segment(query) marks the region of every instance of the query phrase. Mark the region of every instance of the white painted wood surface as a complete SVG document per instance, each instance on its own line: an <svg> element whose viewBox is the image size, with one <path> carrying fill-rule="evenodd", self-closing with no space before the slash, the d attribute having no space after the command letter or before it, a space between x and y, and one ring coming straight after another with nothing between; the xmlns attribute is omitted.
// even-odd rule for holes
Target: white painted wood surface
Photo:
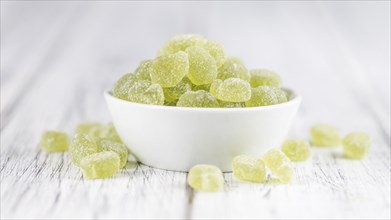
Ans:
<svg viewBox="0 0 391 220"><path fill-rule="evenodd" d="M390 1L368 2L216 2L212 3L204 2L91 2L2 2L1 10L1 218L272 218L373 218L390 219ZM242 58L250 68L261 67L275 70L281 74L286 86L293 88L303 95L303 102L290 136L308 138L308 128L315 122L329 122L339 127L344 134L353 130L367 131L374 140L373 148L367 158L361 161L352 161L343 157L340 148L326 149L314 148L312 158L307 162L295 164L296 178L290 185L241 183L232 178L232 173L225 173L226 186L223 192L209 194L192 191L186 184L186 173L165 171L131 162L113 178L93 181L83 180L81 172L71 165L67 154L48 154L40 152L37 144L41 133L47 129L60 129L71 134L78 121L93 120L105 122L110 120L102 95L120 75L133 70L141 60L153 57L158 48L173 34L195 32L220 41L229 53Z"/></svg>

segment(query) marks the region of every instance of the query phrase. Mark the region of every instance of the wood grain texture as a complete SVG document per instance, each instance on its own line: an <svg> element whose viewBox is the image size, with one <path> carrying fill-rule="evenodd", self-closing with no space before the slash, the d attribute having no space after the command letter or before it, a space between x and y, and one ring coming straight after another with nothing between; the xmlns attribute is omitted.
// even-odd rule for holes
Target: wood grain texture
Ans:
<svg viewBox="0 0 391 220"><path fill-rule="evenodd" d="M390 219L390 36L390 2L276 2L199 2L173 2L169 3L147 2L38 2L1 2L1 215L1 219L20 218L179 218L183 219L216 218L347 218ZM71 164L67 154L49 154L39 151L38 143L41 133L48 129L64 130L71 135L77 123L86 120L106 122L110 120L102 95L121 74L134 70L140 60L154 57L156 51L170 36L188 32L196 32L222 42L229 52L242 58L250 68L263 67L275 70L281 74L287 87L293 88L303 96L303 102L289 136L308 138L308 128L315 122L328 122L337 125L343 134L356 130L368 131L374 142L370 154L363 161L354 161L344 158L340 148L313 148L311 160L294 164L295 180L289 185L272 183L254 184L239 182L229 173L224 174L226 183L224 191L217 193L194 192L186 184L186 173L161 170L138 164L130 160L125 168L111 179L88 181L83 179L80 170Z"/></svg>

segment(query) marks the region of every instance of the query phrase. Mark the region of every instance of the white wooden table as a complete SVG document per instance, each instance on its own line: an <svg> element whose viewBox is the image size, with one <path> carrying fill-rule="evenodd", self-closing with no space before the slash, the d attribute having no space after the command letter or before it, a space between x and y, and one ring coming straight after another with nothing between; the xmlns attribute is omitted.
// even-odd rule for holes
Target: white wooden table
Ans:
<svg viewBox="0 0 391 220"><path fill-rule="evenodd" d="M264 218L390 218L390 1L366 2L230 2L200 3L165 2L62 2L2 2L1 7L1 218ZM71 165L67 154L47 154L40 151L37 144L43 130L58 129L72 134L75 126L80 121L91 120L104 122L111 121L102 95L120 75L133 70L141 60L153 57L158 48L172 35L188 32L196 32L221 42L229 53L242 58L250 68L261 67L272 69L281 74L287 87L293 88L303 96L303 102L291 132L292 137L308 138L308 128L315 122L326 122L337 125L343 134L355 130L367 131L373 138L373 149L363 161L354 161L344 158L340 148L325 149L313 148L311 160L295 164L296 178L290 185L238 183L229 172L224 174L226 184L223 192L209 194L192 191L186 184L186 173L166 171L131 162L112 179L85 181L79 169Z"/></svg>

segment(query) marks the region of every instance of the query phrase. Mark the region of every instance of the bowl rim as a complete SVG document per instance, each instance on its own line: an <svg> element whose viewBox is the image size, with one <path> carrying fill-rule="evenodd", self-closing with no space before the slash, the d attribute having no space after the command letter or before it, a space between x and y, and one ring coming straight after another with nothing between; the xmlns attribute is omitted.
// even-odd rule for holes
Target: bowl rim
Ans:
<svg viewBox="0 0 391 220"><path fill-rule="evenodd" d="M104 95L106 99L110 99L121 104L130 106L146 108L151 109L159 109L171 111L191 111L202 112L206 111L221 112L246 112L266 110L271 110L277 108L282 108L287 106L294 105L301 102L302 97L294 92L293 90L286 88L281 88L290 93L289 101L273 105L263 106L252 107L240 108L210 108L188 107L167 106L161 105L157 105L138 103L132 102L117 98L112 95L111 89L104 90Z"/></svg>

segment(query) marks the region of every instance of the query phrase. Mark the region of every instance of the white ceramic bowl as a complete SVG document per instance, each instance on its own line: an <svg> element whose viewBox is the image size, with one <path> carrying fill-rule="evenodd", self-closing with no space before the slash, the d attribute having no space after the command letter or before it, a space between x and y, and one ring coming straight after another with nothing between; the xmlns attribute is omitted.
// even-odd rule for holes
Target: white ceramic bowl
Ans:
<svg viewBox="0 0 391 220"><path fill-rule="evenodd" d="M120 137L140 162L157 168L180 171L187 171L196 164L210 164L218 166L224 171L232 171L231 162L234 157L240 154L250 154L259 156L269 149L279 147L286 135L301 102L301 97L294 94L289 90L285 90L289 93L289 102L268 106L245 108L191 108L149 105L129 102L113 97L109 91L105 91L105 98L111 113L113 123Z"/></svg>

